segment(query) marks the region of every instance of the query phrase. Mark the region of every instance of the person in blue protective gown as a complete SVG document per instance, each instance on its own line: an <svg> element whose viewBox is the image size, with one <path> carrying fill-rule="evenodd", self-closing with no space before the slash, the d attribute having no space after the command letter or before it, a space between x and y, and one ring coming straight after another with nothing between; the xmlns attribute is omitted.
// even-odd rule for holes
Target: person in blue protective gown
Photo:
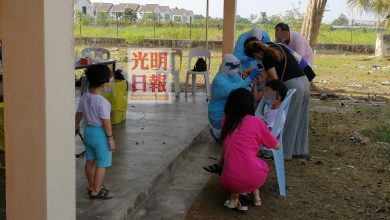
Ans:
<svg viewBox="0 0 390 220"><path fill-rule="evenodd" d="M253 68L257 68L257 64L256 60L245 55L244 49L244 44L246 40L252 37L255 37L263 43L267 43L272 41L268 33L265 31L256 26L257 27L255 27L249 31L245 32L239 36L235 46L233 55L237 57L240 61L241 65L241 70L245 73L249 74Z"/></svg>
<svg viewBox="0 0 390 220"><path fill-rule="evenodd" d="M252 84L252 80L256 78L261 72L258 68L254 68L246 79L242 79L239 73L240 61L234 55L230 54L226 54L220 67L219 71L212 82L211 97L210 101L208 105L208 116L211 127L210 132L217 142L220 137L221 129L221 122L224 116L224 109L226 101L231 91L238 88L246 88L250 91L250 85Z"/></svg>

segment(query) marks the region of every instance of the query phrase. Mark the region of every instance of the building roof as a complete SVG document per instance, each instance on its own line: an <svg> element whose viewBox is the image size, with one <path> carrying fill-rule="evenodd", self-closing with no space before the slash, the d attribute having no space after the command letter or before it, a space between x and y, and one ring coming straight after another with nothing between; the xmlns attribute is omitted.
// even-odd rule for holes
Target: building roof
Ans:
<svg viewBox="0 0 390 220"><path fill-rule="evenodd" d="M124 12L128 4L129 3L119 3L121 4L114 5L112 11L113 12Z"/></svg>
<svg viewBox="0 0 390 220"><path fill-rule="evenodd" d="M186 15L186 10L184 9L173 9L172 11L172 15L176 15L179 16L180 15L181 16Z"/></svg>
<svg viewBox="0 0 390 220"><path fill-rule="evenodd" d="M165 12L169 10L170 12L171 10L169 6L159 6L160 10L161 11Z"/></svg>
<svg viewBox="0 0 390 220"><path fill-rule="evenodd" d="M100 2L94 2L92 5L92 7L93 11L97 11L100 6L102 3Z"/></svg>
<svg viewBox="0 0 390 220"><path fill-rule="evenodd" d="M157 4L148 4L141 6L142 7L138 10L141 12L153 12L160 6Z"/></svg>
<svg viewBox="0 0 390 220"><path fill-rule="evenodd" d="M130 9L135 12L135 10L136 12L138 8L139 10L140 4L137 4L129 3L127 7L129 9Z"/></svg>
<svg viewBox="0 0 390 220"><path fill-rule="evenodd" d="M80 0L73 0L74 4L78 3ZM86 1L90 4L92 4L90 0L88 0Z"/></svg>
<svg viewBox="0 0 390 220"><path fill-rule="evenodd" d="M114 5L112 11L113 12L123 12L127 9L129 9L135 12L138 8L140 6L139 4L125 3L119 3L121 4Z"/></svg>
<svg viewBox="0 0 390 220"><path fill-rule="evenodd" d="M188 16L193 16L194 14L192 10L187 10L186 13Z"/></svg>
<svg viewBox="0 0 390 220"><path fill-rule="evenodd" d="M101 3L101 4L98 9L98 11L102 11L107 12L113 7L113 4L111 3Z"/></svg>

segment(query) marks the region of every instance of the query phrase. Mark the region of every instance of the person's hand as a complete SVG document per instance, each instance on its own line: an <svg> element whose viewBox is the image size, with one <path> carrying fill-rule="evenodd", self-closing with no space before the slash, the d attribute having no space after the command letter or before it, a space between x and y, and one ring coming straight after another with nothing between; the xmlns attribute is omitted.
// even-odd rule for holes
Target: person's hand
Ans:
<svg viewBox="0 0 390 220"><path fill-rule="evenodd" d="M257 84L258 86L260 82L259 77L257 77L253 80L252 84L255 89L257 86Z"/></svg>
<svg viewBox="0 0 390 220"><path fill-rule="evenodd" d="M116 148L114 139L111 137L109 139L109 147L111 151L115 151Z"/></svg>
<svg viewBox="0 0 390 220"><path fill-rule="evenodd" d="M256 77L260 75L262 71L259 69L253 69L250 74L249 76L251 80L255 79Z"/></svg>
<svg viewBox="0 0 390 220"><path fill-rule="evenodd" d="M276 147L273 149L279 150L280 148L280 144L278 143Z"/></svg>
<svg viewBox="0 0 390 220"><path fill-rule="evenodd" d="M239 73L242 79L246 79L248 76L249 75L245 72L247 71L240 70Z"/></svg>

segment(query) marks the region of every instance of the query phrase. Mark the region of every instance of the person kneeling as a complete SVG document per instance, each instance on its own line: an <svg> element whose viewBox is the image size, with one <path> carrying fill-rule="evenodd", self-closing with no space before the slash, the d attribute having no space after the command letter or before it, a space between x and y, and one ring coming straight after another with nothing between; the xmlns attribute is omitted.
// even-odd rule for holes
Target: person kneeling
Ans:
<svg viewBox="0 0 390 220"><path fill-rule="evenodd" d="M218 165L223 168L220 178L221 185L230 193L230 199L224 203L225 207L232 209L246 210L247 208L242 206L238 198L240 193L249 192L253 192L253 201L256 206L261 206L261 200L259 194L259 189L264 183L269 172L269 168L267 164L257 156L259 145L263 145L269 148L279 149L279 145L277 140L270 132L265 123L258 118L254 116L254 99L252 94L247 89L239 88L231 92L227 100L224 111L225 117L222 122L223 126L221 136L223 143L223 150Z"/></svg>

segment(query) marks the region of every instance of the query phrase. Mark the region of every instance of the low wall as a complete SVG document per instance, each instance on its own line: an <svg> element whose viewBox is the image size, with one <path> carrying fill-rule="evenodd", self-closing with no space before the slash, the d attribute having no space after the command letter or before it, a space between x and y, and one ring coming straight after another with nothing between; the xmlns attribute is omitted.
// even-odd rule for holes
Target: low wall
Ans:
<svg viewBox="0 0 390 220"><path fill-rule="evenodd" d="M162 39L143 39L139 46L149 48L155 47L160 48L190 48L201 47L205 47L205 41L186 40L182 40ZM222 41L209 41L208 43L209 49L221 49L222 47Z"/></svg>
<svg viewBox="0 0 390 220"><path fill-rule="evenodd" d="M316 53L327 54L337 54L350 53L369 54L374 54L375 52L375 45L371 45L353 44L317 44L316 47Z"/></svg>
<svg viewBox="0 0 390 220"><path fill-rule="evenodd" d="M205 41L187 40L158 39L143 39L138 45L127 44L125 38L105 38L85 37L80 38L75 38L75 45L97 45L112 46L116 47L119 46L153 48L186 48L205 47ZM327 54L341 54L348 53L371 54L375 54L375 45L349 44L317 44L316 49L316 53ZM213 50L215 49L220 50L222 47L222 41L209 41L209 49Z"/></svg>
<svg viewBox="0 0 390 220"><path fill-rule="evenodd" d="M348 44L317 44L316 49L316 53L328 53L335 54L352 53L367 54L371 54L375 53L375 45L370 45ZM158 39L144 39L140 44L141 47L145 47L150 48L150 47L175 48L191 48L201 46L206 46L204 41L180 40ZM209 41L209 49L222 49L222 41Z"/></svg>
<svg viewBox="0 0 390 220"><path fill-rule="evenodd" d="M100 38L94 37L76 37L74 40L75 45L98 45L117 46L125 46L127 45L126 40L125 38L106 38L98 37Z"/></svg>

